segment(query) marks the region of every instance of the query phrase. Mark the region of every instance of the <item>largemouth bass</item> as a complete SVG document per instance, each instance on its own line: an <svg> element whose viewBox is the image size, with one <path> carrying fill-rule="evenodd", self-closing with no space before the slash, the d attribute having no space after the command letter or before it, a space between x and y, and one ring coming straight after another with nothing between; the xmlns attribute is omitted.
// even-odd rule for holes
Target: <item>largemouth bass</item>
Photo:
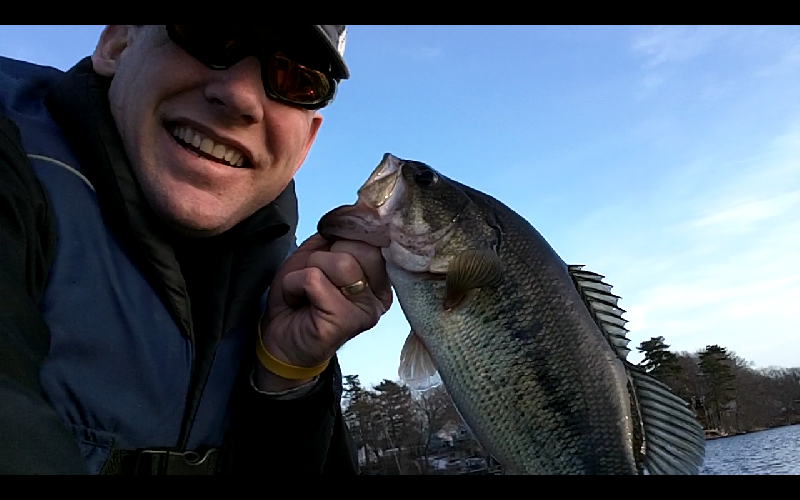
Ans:
<svg viewBox="0 0 800 500"><path fill-rule="evenodd" d="M402 160L387 154L358 192L358 203L333 210L320 219L318 230L324 237L360 240L381 247L391 284L412 330L401 352L399 378L414 387L438 374L462 417L482 446L512 474L696 474L704 458L705 438L701 427L686 403L672 393L668 387L625 359L630 351L618 298L600 275L564 263L547 242L526 220L496 199L444 176L424 163Z"/></svg>

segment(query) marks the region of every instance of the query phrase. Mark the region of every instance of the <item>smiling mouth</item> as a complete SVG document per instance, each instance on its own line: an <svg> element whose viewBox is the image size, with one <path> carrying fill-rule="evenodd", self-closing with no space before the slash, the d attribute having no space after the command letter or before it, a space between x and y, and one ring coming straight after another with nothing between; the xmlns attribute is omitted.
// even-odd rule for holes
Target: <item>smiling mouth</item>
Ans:
<svg viewBox="0 0 800 500"><path fill-rule="evenodd" d="M166 126L173 138L180 146L197 156L203 157L221 164L237 168L249 168L250 166L248 159L242 152L236 149L217 142L186 125L170 124Z"/></svg>

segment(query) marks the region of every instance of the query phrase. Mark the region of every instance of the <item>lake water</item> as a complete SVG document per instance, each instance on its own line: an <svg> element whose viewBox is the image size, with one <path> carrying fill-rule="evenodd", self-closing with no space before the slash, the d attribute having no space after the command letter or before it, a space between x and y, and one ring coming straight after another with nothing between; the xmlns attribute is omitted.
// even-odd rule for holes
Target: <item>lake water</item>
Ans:
<svg viewBox="0 0 800 500"><path fill-rule="evenodd" d="M700 474L707 475L800 475L800 424L758 432L707 441L705 462Z"/></svg>

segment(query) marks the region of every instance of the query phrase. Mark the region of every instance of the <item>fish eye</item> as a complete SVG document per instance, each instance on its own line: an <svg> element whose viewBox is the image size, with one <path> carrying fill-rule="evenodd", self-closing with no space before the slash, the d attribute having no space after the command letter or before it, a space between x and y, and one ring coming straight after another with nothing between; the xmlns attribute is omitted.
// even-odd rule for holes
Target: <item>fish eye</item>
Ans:
<svg viewBox="0 0 800 500"><path fill-rule="evenodd" d="M438 181L438 176L433 170L427 169L417 171L414 175L414 179L416 183L422 187L430 187Z"/></svg>

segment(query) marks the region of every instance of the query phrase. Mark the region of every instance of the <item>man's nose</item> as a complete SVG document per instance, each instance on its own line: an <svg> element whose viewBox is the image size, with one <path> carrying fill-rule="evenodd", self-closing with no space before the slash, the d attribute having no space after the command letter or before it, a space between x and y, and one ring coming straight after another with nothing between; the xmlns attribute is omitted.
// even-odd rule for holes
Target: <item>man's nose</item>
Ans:
<svg viewBox="0 0 800 500"><path fill-rule="evenodd" d="M204 93L207 101L220 105L224 113L234 120L241 120L249 124L260 122L264 117L264 105L267 99L263 86L260 61L255 57L247 57L230 68L225 70L215 71L215 78L206 87Z"/></svg>

